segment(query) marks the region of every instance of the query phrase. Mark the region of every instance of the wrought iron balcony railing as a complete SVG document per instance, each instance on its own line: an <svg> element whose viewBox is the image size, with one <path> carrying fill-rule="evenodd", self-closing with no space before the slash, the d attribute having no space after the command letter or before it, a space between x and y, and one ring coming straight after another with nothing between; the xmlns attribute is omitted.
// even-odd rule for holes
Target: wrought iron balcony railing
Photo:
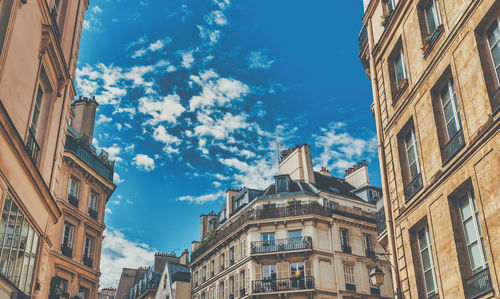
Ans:
<svg viewBox="0 0 500 299"><path fill-rule="evenodd" d="M376 212L377 229L378 235L381 235L386 229L386 225L385 212L384 208L381 208L380 210Z"/></svg>
<svg viewBox="0 0 500 299"><path fill-rule="evenodd" d="M372 250L366 249L365 252L366 257L373 259L376 259L376 255L374 251Z"/></svg>
<svg viewBox="0 0 500 299"><path fill-rule="evenodd" d="M314 281L314 277L310 276L304 277L294 277L290 278L274 279L256 280L252 281L252 293L264 293L279 292L299 290L309 290L315 288Z"/></svg>
<svg viewBox="0 0 500 299"><path fill-rule="evenodd" d="M93 259L92 257L86 256L84 255L82 258L83 264L88 267L91 268L93 267Z"/></svg>
<svg viewBox="0 0 500 299"><path fill-rule="evenodd" d="M257 241L251 242L251 253L253 254L266 253L288 251L295 250L308 249L312 249L312 241L311 237L307 236L306 237L302 237L279 239L273 240Z"/></svg>
<svg viewBox="0 0 500 299"><path fill-rule="evenodd" d="M346 290L349 291L355 292L356 290L356 286L355 284L347 283L345 285Z"/></svg>
<svg viewBox="0 0 500 299"><path fill-rule="evenodd" d="M245 289L244 287L240 289L240 297L244 297L246 294L246 287Z"/></svg>
<svg viewBox="0 0 500 299"><path fill-rule="evenodd" d="M373 295L380 296L380 288L376 287L370 287L370 294Z"/></svg>
<svg viewBox="0 0 500 299"><path fill-rule="evenodd" d="M72 258L72 248L64 244L62 244L61 247L61 251L62 255L66 256L67 257Z"/></svg>
<svg viewBox="0 0 500 299"><path fill-rule="evenodd" d="M79 199L74 195L70 194L68 194L68 202L75 207L78 208L79 203Z"/></svg>
<svg viewBox="0 0 500 299"><path fill-rule="evenodd" d="M478 298L484 295L493 290L492 285L491 277L489 272L489 268L486 268L481 271L477 273L466 279L465 284L465 294L467 299L473 299Z"/></svg>
<svg viewBox="0 0 500 299"><path fill-rule="evenodd" d="M350 253L348 254L352 253L352 249L351 246L350 246L346 244L342 244L341 247L342 251L345 253Z"/></svg>
<svg viewBox="0 0 500 299"><path fill-rule="evenodd" d="M404 192L406 197L406 201L407 201L413 197L423 186L423 183L421 174L419 174L405 187Z"/></svg>
<svg viewBox="0 0 500 299"><path fill-rule="evenodd" d="M461 128L449 141L443 148L442 151L443 155L443 159L445 163L451 159L465 144L465 142L463 132Z"/></svg>
<svg viewBox="0 0 500 299"><path fill-rule="evenodd" d="M92 208L88 208L88 213L90 217L96 220L97 220L98 216L98 214L97 210L96 210Z"/></svg>
<svg viewBox="0 0 500 299"><path fill-rule="evenodd" d="M106 156L102 154L98 155L91 147L88 141L81 139L77 139L70 135L66 135L65 150L72 152L98 173L107 179L113 182L114 162L110 162Z"/></svg>
<svg viewBox="0 0 500 299"><path fill-rule="evenodd" d="M35 136L35 132L31 129L29 129L27 142L26 145L26 149L32 160L35 165L37 164L39 151L40 151L40 147L37 141Z"/></svg>

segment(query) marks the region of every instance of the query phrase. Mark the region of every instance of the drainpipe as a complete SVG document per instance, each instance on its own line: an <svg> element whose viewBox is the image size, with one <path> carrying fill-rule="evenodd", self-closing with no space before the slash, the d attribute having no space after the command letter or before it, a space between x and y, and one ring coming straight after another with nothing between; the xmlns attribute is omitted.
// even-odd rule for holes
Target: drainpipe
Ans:
<svg viewBox="0 0 500 299"><path fill-rule="evenodd" d="M371 19L367 23L368 42L370 77L372 88L372 94L374 101L374 112L376 125L378 145L377 145L382 186L383 197L387 231L389 255L393 270L392 269L393 291L397 298L402 298L401 293L399 279L399 272L398 268L395 244L393 223L392 216L392 211L387 178L385 157L384 150L384 139L381 120L380 101L378 94L378 87L376 75L375 62L374 57L372 52L374 45L372 26Z"/></svg>

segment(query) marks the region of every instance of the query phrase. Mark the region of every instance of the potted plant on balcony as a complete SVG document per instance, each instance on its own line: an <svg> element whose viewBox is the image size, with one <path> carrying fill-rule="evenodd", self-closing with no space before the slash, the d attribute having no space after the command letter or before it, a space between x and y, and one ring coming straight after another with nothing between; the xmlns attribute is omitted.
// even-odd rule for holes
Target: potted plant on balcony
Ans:
<svg viewBox="0 0 500 299"><path fill-rule="evenodd" d="M424 53L426 53L428 50L430 46L431 35L429 34L427 34L424 39L423 42L423 46L421 48Z"/></svg>
<svg viewBox="0 0 500 299"><path fill-rule="evenodd" d="M384 13L381 17L381 26L386 27L390 19L391 15L391 13L389 12Z"/></svg>
<svg viewBox="0 0 500 299"><path fill-rule="evenodd" d="M278 285L278 290L280 291L284 291L288 290L288 286L287 286L286 282L280 282Z"/></svg>

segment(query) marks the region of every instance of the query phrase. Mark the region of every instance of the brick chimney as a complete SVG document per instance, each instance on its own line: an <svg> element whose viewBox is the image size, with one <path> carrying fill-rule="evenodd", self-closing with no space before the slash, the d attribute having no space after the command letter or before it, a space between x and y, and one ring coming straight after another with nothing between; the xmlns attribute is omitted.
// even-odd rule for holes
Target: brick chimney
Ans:
<svg viewBox="0 0 500 299"><path fill-rule="evenodd" d="M331 176L331 172L326 168L325 167L321 167L320 175L321 174L325 176Z"/></svg>
<svg viewBox="0 0 500 299"><path fill-rule="evenodd" d="M189 259L189 253L188 249L185 249L182 253L179 258L179 263L183 265L188 265Z"/></svg>
<svg viewBox="0 0 500 299"><path fill-rule="evenodd" d="M281 151L281 156L279 166L279 175L288 174L292 180L303 180L307 182L315 183L314 174L312 164L311 151L309 145L305 144L301 146L296 144L295 148Z"/></svg>
<svg viewBox="0 0 500 299"><path fill-rule="evenodd" d="M96 113L97 108L99 105L95 99L95 96L91 98L83 97L80 96L78 100L74 101L71 105L71 108L74 115L71 122L71 127L80 134L88 137L90 143L92 142Z"/></svg>
<svg viewBox="0 0 500 299"><path fill-rule="evenodd" d="M200 240L202 240L211 232L213 228L210 227L210 224L213 219L217 218L217 215L213 212L208 213L210 214L204 214L200 215Z"/></svg>
<svg viewBox="0 0 500 299"><path fill-rule="evenodd" d="M360 188L361 187L370 185L369 178L368 167L366 164L366 160L362 160L364 161L360 162L346 170L345 171L345 181L350 184L356 188Z"/></svg>

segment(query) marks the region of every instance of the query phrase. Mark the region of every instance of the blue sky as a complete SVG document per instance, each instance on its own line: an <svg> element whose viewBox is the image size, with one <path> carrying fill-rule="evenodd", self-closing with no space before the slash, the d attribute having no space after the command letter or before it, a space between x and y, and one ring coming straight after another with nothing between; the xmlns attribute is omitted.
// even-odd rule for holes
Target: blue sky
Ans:
<svg viewBox="0 0 500 299"><path fill-rule="evenodd" d="M100 104L94 138L94 145L106 150L115 161L115 181L118 187L107 205L105 240L103 246L101 287L116 286L122 267L134 267L151 264L154 251L180 251L199 238L199 215L221 207L225 189L243 186L263 189L277 172L276 140L283 143L283 148L305 143L311 146L315 169L325 166L336 176L343 177L344 169L365 158L368 162L372 184L380 186L376 146L375 121L370 111L371 86L358 57L357 35L361 27L362 1L319 1L155 0L128 1L124 0L91 1L84 24L80 48L76 84L79 95L95 96Z"/></svg>

